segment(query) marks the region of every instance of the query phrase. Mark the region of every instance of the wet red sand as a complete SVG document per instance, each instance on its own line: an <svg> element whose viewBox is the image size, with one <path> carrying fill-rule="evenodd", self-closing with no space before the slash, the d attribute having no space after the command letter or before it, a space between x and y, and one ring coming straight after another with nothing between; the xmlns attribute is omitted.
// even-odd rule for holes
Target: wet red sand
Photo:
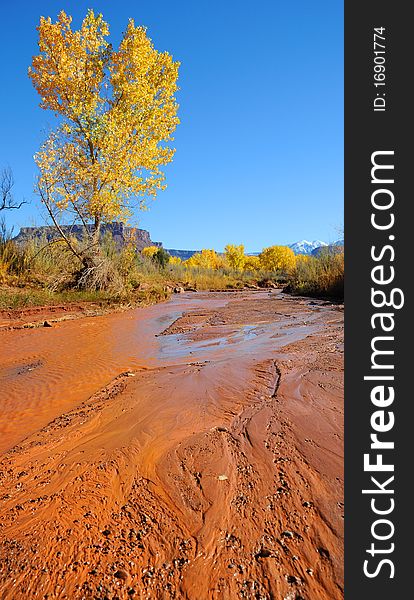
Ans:
<svg viewBox="0 0 414 600"><path fill-rule="evenodd" d="M236 294L186 294L160 305L122 313L55 323L52 328L0 331L0 410L4 418L1 425L0 534L0 598L187 599L333 600L343 598L343 401L342 310L265 291Z"/></svg>
<svg viewBox="0 0 414 600"><path fill-rule="evenodd" d="M59 305L41 306L35 306L23 307L18 309L0 310L0 331L6 330L26 328L33 328L42 326L46 320L50 323L67 320L84 316L94 316L105 312L109 312L110 307L104 307L98 304L91 302L76 302Z"/></svg>

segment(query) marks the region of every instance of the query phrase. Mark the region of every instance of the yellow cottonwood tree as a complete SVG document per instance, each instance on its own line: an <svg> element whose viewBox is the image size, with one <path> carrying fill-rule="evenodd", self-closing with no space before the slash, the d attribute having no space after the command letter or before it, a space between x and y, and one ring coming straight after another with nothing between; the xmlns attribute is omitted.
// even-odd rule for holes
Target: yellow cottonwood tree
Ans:
<svg viewBox="0 0 414 600"><path fill-rule="evenodd" d="M185 266L192 268L192 267L196 267L204 269L217 269L221 267L223 262L219 255L215 251L214 249L202 249L201 253L196 253L184 262Z"/></svg>
<svg viewBox="0 0 414 600"><path fill-rule="evenodd" d="M41 108L53 111L58 118L58 126L48 137L35 157L39 169L38 192L57 226L58 215L71 213L97 241L101 224L115 220L126 220L134 207L145 208L146 201L165 188L165 178L161 168L172 160L175 151L167 145L179 121L175 96L179 65L169 53L156 51L143 26L136 26L131 18L117 50L108 42L109 28L101 15L89 10L78 30L72 30L72 18L61 10L56 22L42 16L39 26L39 54L33 58L28 74L41 98Z"/></svg>
<svg viewBox="0 0 414 600"><path fill-rule="evenodd" d="M264 248L259 256L260 263L262 268L267 271L279 271L288 272L294 268L296 263L296 258L292 249L286 246L272 246L270 247Z"/></svg>
<svg viewBox="0 0 414 600"><path fill-rule="evenodd" d="M245 256L244 269L246 271L255 272L259 271L261 267L259 257L257 256Z"/></svg>
<svg viewBox="0 0 414 600"><path fill-rule="evenodd" d="M237 271L241 271L243 270L246 258L244 254L244 244L238 245L229 244L225 246L225 259L229 267Z"/></svg>

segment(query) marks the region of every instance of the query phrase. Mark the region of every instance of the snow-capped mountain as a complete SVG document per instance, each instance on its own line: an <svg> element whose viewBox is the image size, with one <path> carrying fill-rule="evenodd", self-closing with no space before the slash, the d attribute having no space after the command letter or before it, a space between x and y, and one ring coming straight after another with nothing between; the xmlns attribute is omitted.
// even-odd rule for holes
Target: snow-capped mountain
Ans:
<svg viewBox="0 0 414 600"><path fill-rule="evenodd" d="M343 240L338 240L328 245L323 245L325 246L315 248L311 253L311 255L315 256L319 256L323 253L329 252L327 253L332 254L334 254L343 253L344 249L344 240L342 239Z"/></svg>
<svg viewBox="0 0 414 600"><path fill-rule="evenodd" d="M311 252L317 248L323 247L328 245L327 243L319 240L310 241L302 240L289 245L289 247L293 250L295 254L303 254L307 255L313 253Z"/></svg>

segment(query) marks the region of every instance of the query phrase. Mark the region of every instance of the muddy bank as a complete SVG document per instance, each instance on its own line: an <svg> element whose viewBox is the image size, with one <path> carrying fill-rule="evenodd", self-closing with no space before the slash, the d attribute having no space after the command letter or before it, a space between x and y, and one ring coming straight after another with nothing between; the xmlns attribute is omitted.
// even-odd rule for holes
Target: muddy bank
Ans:
<svg viewBox="0 0 414 600"><path fill-rule="evenodd" d="M195 600L240 598L329 600L343 597L343 453L342 312L336 307L284 296L276 291L233 294L186 294L164 304L126 313L59 323L50 329L1 332L0 409L7 417L2 427L0 546L0 597L5 598L179 598Z"/></svg>
<svg viewBox="0 0 414 600"><path fill-rule="evenodd" d="M0 331L10 330L39 328L44 326L48 327L63 321L105 315L110 313L121 312L134 308L143 307L163 301L169 298L171 292L167 290L161 291L149 290L147 294L143 291L140 297L138 291L134 297L119 299L104 299L99 302L90 301L68 302L57 304L40 305L0 310Z"/></svg>
<svg viewBox="0 0 414 600"><path fill-rule="evenodd" d="M85 302L86 303L70 303L58 305L25 307L25 308L5 310L0 311L0 331L27 328L34 328L43 326L46 321L50 324L65 320L76 319L85 316L94 316L108 312L99 305Z"/></svg>

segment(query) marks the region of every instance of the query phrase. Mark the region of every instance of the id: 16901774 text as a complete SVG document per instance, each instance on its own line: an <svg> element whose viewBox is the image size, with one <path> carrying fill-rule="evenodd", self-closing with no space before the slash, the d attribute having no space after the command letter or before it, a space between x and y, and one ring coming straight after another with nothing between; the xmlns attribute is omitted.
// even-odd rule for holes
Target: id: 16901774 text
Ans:
<svg viewBox="0 0 414 600"><path fill-rule="evenodd" d="M374 54L373 61L373 82L375 87L376 93L373 103L374 111L377 112L385 112L386 108L385 90L386 82L386 54L385 31L385 27L374 28L373 39L373 50Z"/></svg>

